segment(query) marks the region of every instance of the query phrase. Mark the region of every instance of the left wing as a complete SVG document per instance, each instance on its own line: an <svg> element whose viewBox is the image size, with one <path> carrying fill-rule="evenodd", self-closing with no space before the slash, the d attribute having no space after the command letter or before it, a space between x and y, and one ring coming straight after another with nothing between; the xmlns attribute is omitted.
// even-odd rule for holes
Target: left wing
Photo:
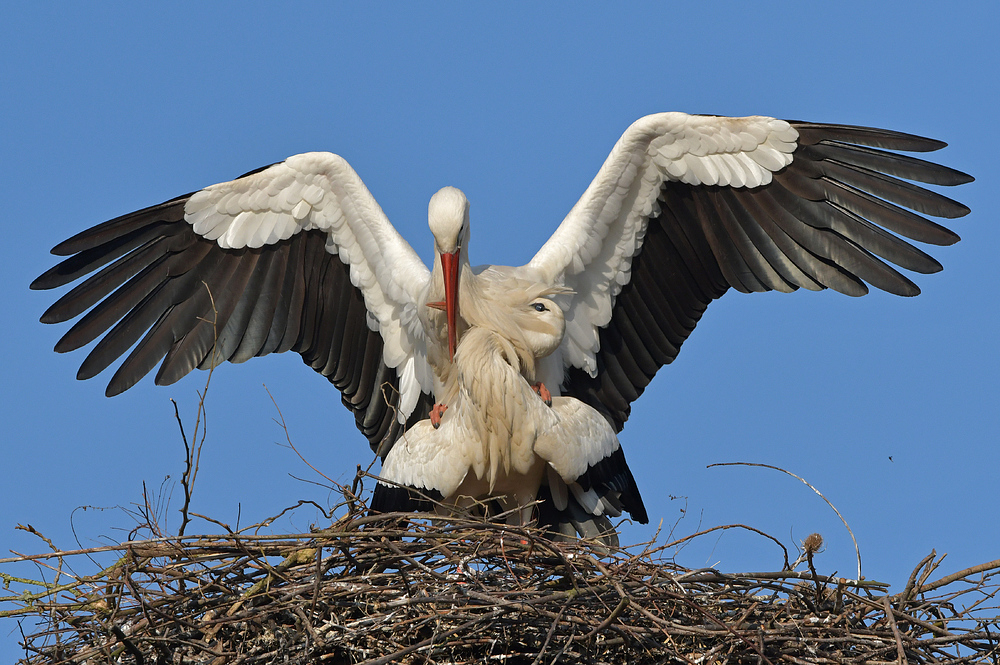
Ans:
<svg viewBox="0 0 1000 665"><path fill-rule="evenodd" d="M562 284L575 291L566 313L566 335L561 350L567 373L562 393L578 397L600 411L620 430L634 401L663 364L671 362L709 304L732 287L741 292L831 288L855 297L867 293L866 283L898 295L916 296L920 289L888 264L925 274L941 270L939 262L894 234L929 244L948 245L958 241L958 235L916 213L952 218L968 214L968 207L905 180L953 186L973 179L964 173L890 151L932 151L946 144L903 133L859 127L791 122L763 117L732 118L666 113L641 118L625 132L578 203L525 268L551 284Z"/></svg>
<svg viewBox="0 0 1000 665"><path fill-rule="evenodd" d="M478 441L476 433L464 429L461 423L445 414L447 418L440 428L434 428L428 419L420 420L402 434L385 457L379 476L388 483L380 481L375 485L370 506L371 510L380 513L402 511L433 510L433 504L420 498L411 488L439 502L452 497L471 469L474 450L472 443Z"/></svg>

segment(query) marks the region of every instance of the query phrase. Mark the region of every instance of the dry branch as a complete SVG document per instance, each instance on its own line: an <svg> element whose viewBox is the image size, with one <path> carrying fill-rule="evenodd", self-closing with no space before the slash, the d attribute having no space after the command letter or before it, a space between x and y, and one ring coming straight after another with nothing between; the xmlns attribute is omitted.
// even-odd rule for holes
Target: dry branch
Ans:
<svg viewBox="0 0 1000 665"><path fill-rule="evenodd" d="M13 595L0 599L7 608L0 616L36 619L38 631L25 637L26 663L240 663L387 662L660 663L940 663L997 662L999 627L995 599L1000 583L997 565L980 566L931 582L909 584L901 594L886 595L882 584L823 576L814 570L729 574L710 569L690 572L671 563L666 545L598 552L581 543L554 542L542 531L465 518L390 515L378 520L357 511L314 533L267 537L244 532L215 536L162 537L101 549L118 553L118 562L96 574L53 586L7 576ZM56 569L82 552L55 552L0 561L48 559Z"/></svg>

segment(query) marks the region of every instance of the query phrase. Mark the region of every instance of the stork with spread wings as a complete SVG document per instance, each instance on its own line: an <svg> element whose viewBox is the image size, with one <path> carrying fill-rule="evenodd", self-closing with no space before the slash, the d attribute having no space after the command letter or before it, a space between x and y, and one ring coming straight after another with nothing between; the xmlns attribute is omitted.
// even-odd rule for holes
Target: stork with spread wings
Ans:
<svg viewBox="0 0 1000 665"><path fill-rule="evenodd" d="M862 127L792 122L757 116L739 118L663 113L643 117L626 130L584 194L530 262L522 267L468 265L469 203L459 190L447 187L432 197L428 215L436 251L431 271L393 227L353 169L339 155L309 152L220 184L105 222L55 246L52 253L69 257L31 283L34 289L49 289L81 281L43 314L42 322L57 323L81 317L56 345L57 352L73 351L101 337L82 364L77 378L91 378L128 352L107 386L108 396L125 391L159 364L155 382L168 385L193 370L290 350L336 385L371 445L383 458L403 432L434 409L437 420L455 397L454 356L458 339L473 326L495 330L496 299L517 281L569 292L551 297L562 310L566 329L553 352L537 360L536 381L554 396L572 397L605 418L613 433L622 429L632 405L661 366L672 361L710 303L731 288L742 292L831 288L854 297L866 294L870 285L901 296L917 295L919 287L892 266L919 273L936 273L942 265L904 239L935 245L953 244L959 236L925 217L958 218L970 212L966 206L912 182L949 186L972 181L965 173L896 152L933 152L946 144L903 133Z"/></svg>

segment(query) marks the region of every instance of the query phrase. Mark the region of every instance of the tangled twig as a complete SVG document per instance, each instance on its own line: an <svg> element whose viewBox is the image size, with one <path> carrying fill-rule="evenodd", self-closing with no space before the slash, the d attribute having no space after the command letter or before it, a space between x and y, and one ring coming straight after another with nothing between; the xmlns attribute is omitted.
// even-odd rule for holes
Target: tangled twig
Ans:
<svg viewBox="0 0 1000 665"><path fill-rule="evenodd" d="M692 572L673 564L669 546L646 544L640 551L592 549L584 542L557 542L541 530L455 516L400 514L368 516L358 510L311 534L257 535L252 528L215 536L161 537L99 549L117 552L119 561L96 574L56 586L8 576L4 581L21 592L0 599L7 607L0 616L36 619L38 631L24 637L27 663L134 663L479 662L491 659L516 662L745 663L907 662L912 663L991 661L1000 651L996 638L1000 628L994 597L1000 589L997 561L887 595L883 584L824 576L815 570L728 574L710 569ZM0 565L26 559L62 562L83 552L55 552L0 560Z"/></svg>

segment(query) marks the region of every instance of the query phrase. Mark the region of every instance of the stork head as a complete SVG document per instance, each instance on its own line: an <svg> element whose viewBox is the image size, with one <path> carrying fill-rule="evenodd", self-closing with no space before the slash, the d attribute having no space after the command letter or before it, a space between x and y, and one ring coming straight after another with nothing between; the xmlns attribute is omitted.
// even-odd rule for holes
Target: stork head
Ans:
<svg viewBox="0 0 1000 665"><path fill-rule="evenodd" d="M514 317L519 326L527 350L537 359L541 359L553 353L562 341L565 331L565 321L562 309L552 300L546 297L539 297L532 300L525 305L517 308Z"/></svg>
<svg viewBox="0 0 1000 665"><path fill-rule="evenodd" d="M453 187L445 187L434 194L429 203L428 214L429 226L435 240L435 249L441 263L445 295L444 307L447 317L449 356L453 360L457 344L458 290L461 250L469 239L469 202L462 191ZM433 302L432 308L441 304Z"/></svg>
<svg viewBox="0 0 1000 665"><path fill-rule="evenodd" d="M505 291L494 294L489 308L485 308L479 313L482 320L477 320L476 325L492 330L512 342L522 357L522 361L531 365L534 361L548 356L558 348L565 334L565 322L563 310L556 301L563 295L573 292L563 287L548 287L532 280L510 279L505 282Z"/></svg>
<svg viewBox="0 0 1000 665"><path fill-rule="evenodd" d="M428 208L428 215L429 227L434 237L436 251L441 254L450 254L459 251L468 240L469 201L461 190L449 186L441 189L431 197Z"/></svg>

